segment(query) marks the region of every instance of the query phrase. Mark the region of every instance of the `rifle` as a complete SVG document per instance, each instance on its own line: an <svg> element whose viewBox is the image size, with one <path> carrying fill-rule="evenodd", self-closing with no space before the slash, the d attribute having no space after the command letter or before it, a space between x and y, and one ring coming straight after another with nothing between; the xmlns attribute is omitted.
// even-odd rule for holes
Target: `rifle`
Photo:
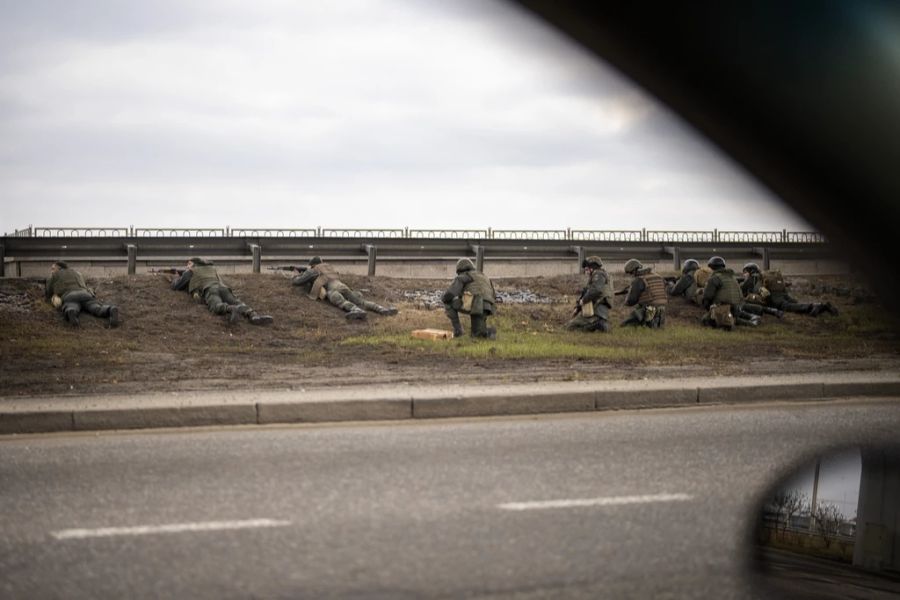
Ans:
<svg viewBox="0 0 900 600"><path fill-rule="evenodd" d="M277 271L296 271L299 273L305 272L309 267L305 266L289 265L280 265L276 266L268 266L266 270Z"/></svg>
<svg viewBox="0 0 900 600"><path fill-rule="evenodd" d="M588 287L583 287L580 291L578 299L575 306L573 310L572 316L573 318L582 312L582 306L578 303L584 296L587 291Z"/></svg>
<svg viewBox="0 0 900 600"><path fill-rule="evenodd" d="M630 290L630 285L619 290L614 292L614 296L624 295L628 294Z"/></svg>
<svg viewBox="0 0 900 600"><path fill-rule="evenodd" d="M148 273L167 274L182 275L186 269L181 269L171 267L167 268L152 268L148 269Z"/></svg>

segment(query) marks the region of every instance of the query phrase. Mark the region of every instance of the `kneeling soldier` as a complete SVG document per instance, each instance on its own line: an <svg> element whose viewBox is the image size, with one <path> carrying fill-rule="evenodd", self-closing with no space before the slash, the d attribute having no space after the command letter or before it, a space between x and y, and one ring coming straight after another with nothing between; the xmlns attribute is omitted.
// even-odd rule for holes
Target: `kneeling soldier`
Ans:
<svg viewBox="0 0 900 600"><path fill-rule="evenodd" d="M718 256L713 256L706 265L711 268L713 272L704 288L702 304L710 312L702 318L703 324L730 330L737 324L751 326L757 326L759 322L759 317L746 312L741 308L744 301L736 276L732 270L727 268L724 259Z"/></svg>
<svg viewBox="0 0 900 600"><path fill-rule="evenodd" d="M107 318L110 327L117 327L120 322L118 308L113 305L102 304L87 287L81 274L75 270L69 269L67 263L63 261L56 261L50 266L51 275L45 283L45 299L52 302L53 306L62 311L66 321L74 327L79 326L79 314L83 309L97 318Z"/></svg>
<svg viewBox="0 0 900 600"><path fill-rule="evenodd" d="M267 325L273 323L273 318L268 315L260 315L237 298L231 289L222 282L212 261L196 257L187 260L187 269L171 283L171 290L185 290L197 299L205 302L210 312L217 315L228 315L230 323L236 323L242 315L253 325Z"/></svg>
<svg viewBox="0 0 900 600"><path fill-rule="evenodd" d="M463 258L458 261L456 267L457 276L442 297L446 313L453 327L454 337L460 337L464 334L459 317L460 312L470 315L472 337L496 339L496 328L486 326L487 317L495 313L495 292L491 281L482 273L476 270L475 266L469 258Z"/></svg>
<svg viewBox="0 0 900 600"><path fill-rule="evenodd" d="M636 307L622 325L646 326L652 328L659 328L664 327L667 298L664 279L660 275L653 273L651 268L646 268L636 259L630 259L625 266L625 272L633 277L625 304Z"/></svg>
<svg viewBox="0 0 900 600"><path fill-rule="evenodd" d="M599 331L606 332L610 331L609 318L609 311L612 306L612 281L608 274L603 268L601 259L596 256L590 256L583 261L581 266L588 277L587 283L576 305L575 315L566 325L566 330Z"/></svg>
<svg viewBox="0 0 900 600"><path fill-rule="evenodd" d="M346 312L345 317L350 320L356 320L367 319L366 309L382 315L396 315L398 311L392 307L385 307L365 299L338 279L338 274L329 263L323 262L321 258L317 256L310 259L309 268L292 278L292 285L305 287L311 299L319 300L327 298L330 303L340 308Z"/></svg>

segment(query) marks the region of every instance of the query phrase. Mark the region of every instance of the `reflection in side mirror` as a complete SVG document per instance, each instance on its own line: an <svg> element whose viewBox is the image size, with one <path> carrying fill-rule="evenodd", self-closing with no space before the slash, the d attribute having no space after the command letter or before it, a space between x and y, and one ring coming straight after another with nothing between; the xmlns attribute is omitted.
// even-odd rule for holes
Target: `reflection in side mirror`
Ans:
<svg viewBox="0 0 900 600"><path fill-rule="evenodd" d="M900 598L900 451L899 447L876 448L866 447L845 449L824 454L801 466L770 489L762 499L754 534L756 580L765 592L788 598Z"/></svg>

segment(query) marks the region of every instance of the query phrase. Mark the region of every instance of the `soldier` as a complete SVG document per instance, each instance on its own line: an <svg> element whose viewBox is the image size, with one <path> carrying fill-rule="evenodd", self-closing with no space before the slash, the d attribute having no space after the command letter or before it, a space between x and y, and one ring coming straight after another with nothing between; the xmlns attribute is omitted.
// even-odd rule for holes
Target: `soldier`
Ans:
<svg viewBox="0 0 900 600"><path fill-rule="evenodd" d="M712 256L706 265L713 271L703 290L702 305L710 312L702 318L703 324L730 330L737 324L756 327L759 323L759 317L743 311L741 307L744 300L736 277L733 270L727 268L724 259L718 256Z"/></svg>
<svg viewBox="0 0 900 600"><path fill-rule="evenodd" d="M748 304L757 304L783 311L817 316L823 312L827 312L833 315L838 315L838 309L829 302L821 303L798 303L787 291L787 285L781 273L776 270L762 273L756 263L747 263L743 268L745 279L740 289L747 298Z"/></svg>
<svg viewBox="0 0 900 600"><path fill-rule="evenodd" d="M330 303L340 308L346 312L345 317L349 320L362 320L367 318L366 310L370 310L379 314L391 316L398 313L397 309L392 307L385 307L365 299L338 279L338 274L329 263L323 262L320 257L316 256L309 261L309 268L292 279L292 285L305 287L310 298L318 300L327 298Z"/></svg>
<svg viewBox="0 0 900 600"><path fill-rule="evenodd" d="M229 323L236 323L242 315L253 325L267 325L273 323L273 318L268 315L261 315L242 302L236 297L231 289L222 282L212 261L197 257L187 260L187 269L171 282L171 289L177 291L184 290L191 294L194 298L205 302L210 312L217 315L228 315Z"/></svg>
<svg viewBox="0 0 900 600"><path fill-rule="evenodd" d="M583 261L581 266L588 278L586 285L583 289L576 305L575 315L566 325L566 329L571 330L610 332L609 317L609 311L612 306L612 280L603 267L601 259L596 256L590 256Z"/></svg>
<svg viewBox="0 0 900 600"><path fill-rule="evenodd" d="M87 288L82 275L78 272L69 268L67 263L61 260L53 263L50 269L51 274L45 284L45 299L51 302L55 308L61 310L67 323L74 327L79 326L79 314L83 309L97 318L107 318L110 327L117 327L120 323L118 307L113 305L102 304L96 298L93 292Z"/></svg>
<svg viewBox="0 0 900 600"><path fill-rule="evenodd" d="M697 292L702 288L698 287L696 273L700 266L699 262L694 259L688 259L684 261L682 268L682 274L675 283L667 287L667 292L672 296L682 296L689 301L699 305L701 296Z"/></svg>
<svg viewBox="0 0 900 600"><path fill-rule="evenodd" d="M630 259L625 266L625 272L633 277L625 304L636 307L622 325L646 326L652 328L662 328L665 324L665 317L667 298L664 279L649 268L645 268L637 259Z"/></svg>
<svg viewBox="0 0 900 600"><path fill-rule="evenodd" d="M442 297L442 301L445 306L445 312L452 324L454 337L461 337L464 333L459 316L460 312L471 315L471 337L496 339L496 329L487 325L487 317L495 313L495 294L492 282L482 273L476 270L475 266L469 258L463 258L458 261L456 265L457 276Z"/></svg>

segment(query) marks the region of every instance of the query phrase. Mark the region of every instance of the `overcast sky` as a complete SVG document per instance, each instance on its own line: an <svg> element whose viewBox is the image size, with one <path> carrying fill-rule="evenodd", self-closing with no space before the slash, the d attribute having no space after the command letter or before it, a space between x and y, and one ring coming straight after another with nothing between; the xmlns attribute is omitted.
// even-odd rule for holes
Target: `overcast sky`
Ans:
<svg viewBox="0 0 900 600"><path fill-rule="evenodd" d="M811 228L668 112L626 81L526 15L490 1L346 0L327 2L208 0L119 1L115 0L0 0L0 231L36 226L330 227L664 229L806 230Z"/></svg>

